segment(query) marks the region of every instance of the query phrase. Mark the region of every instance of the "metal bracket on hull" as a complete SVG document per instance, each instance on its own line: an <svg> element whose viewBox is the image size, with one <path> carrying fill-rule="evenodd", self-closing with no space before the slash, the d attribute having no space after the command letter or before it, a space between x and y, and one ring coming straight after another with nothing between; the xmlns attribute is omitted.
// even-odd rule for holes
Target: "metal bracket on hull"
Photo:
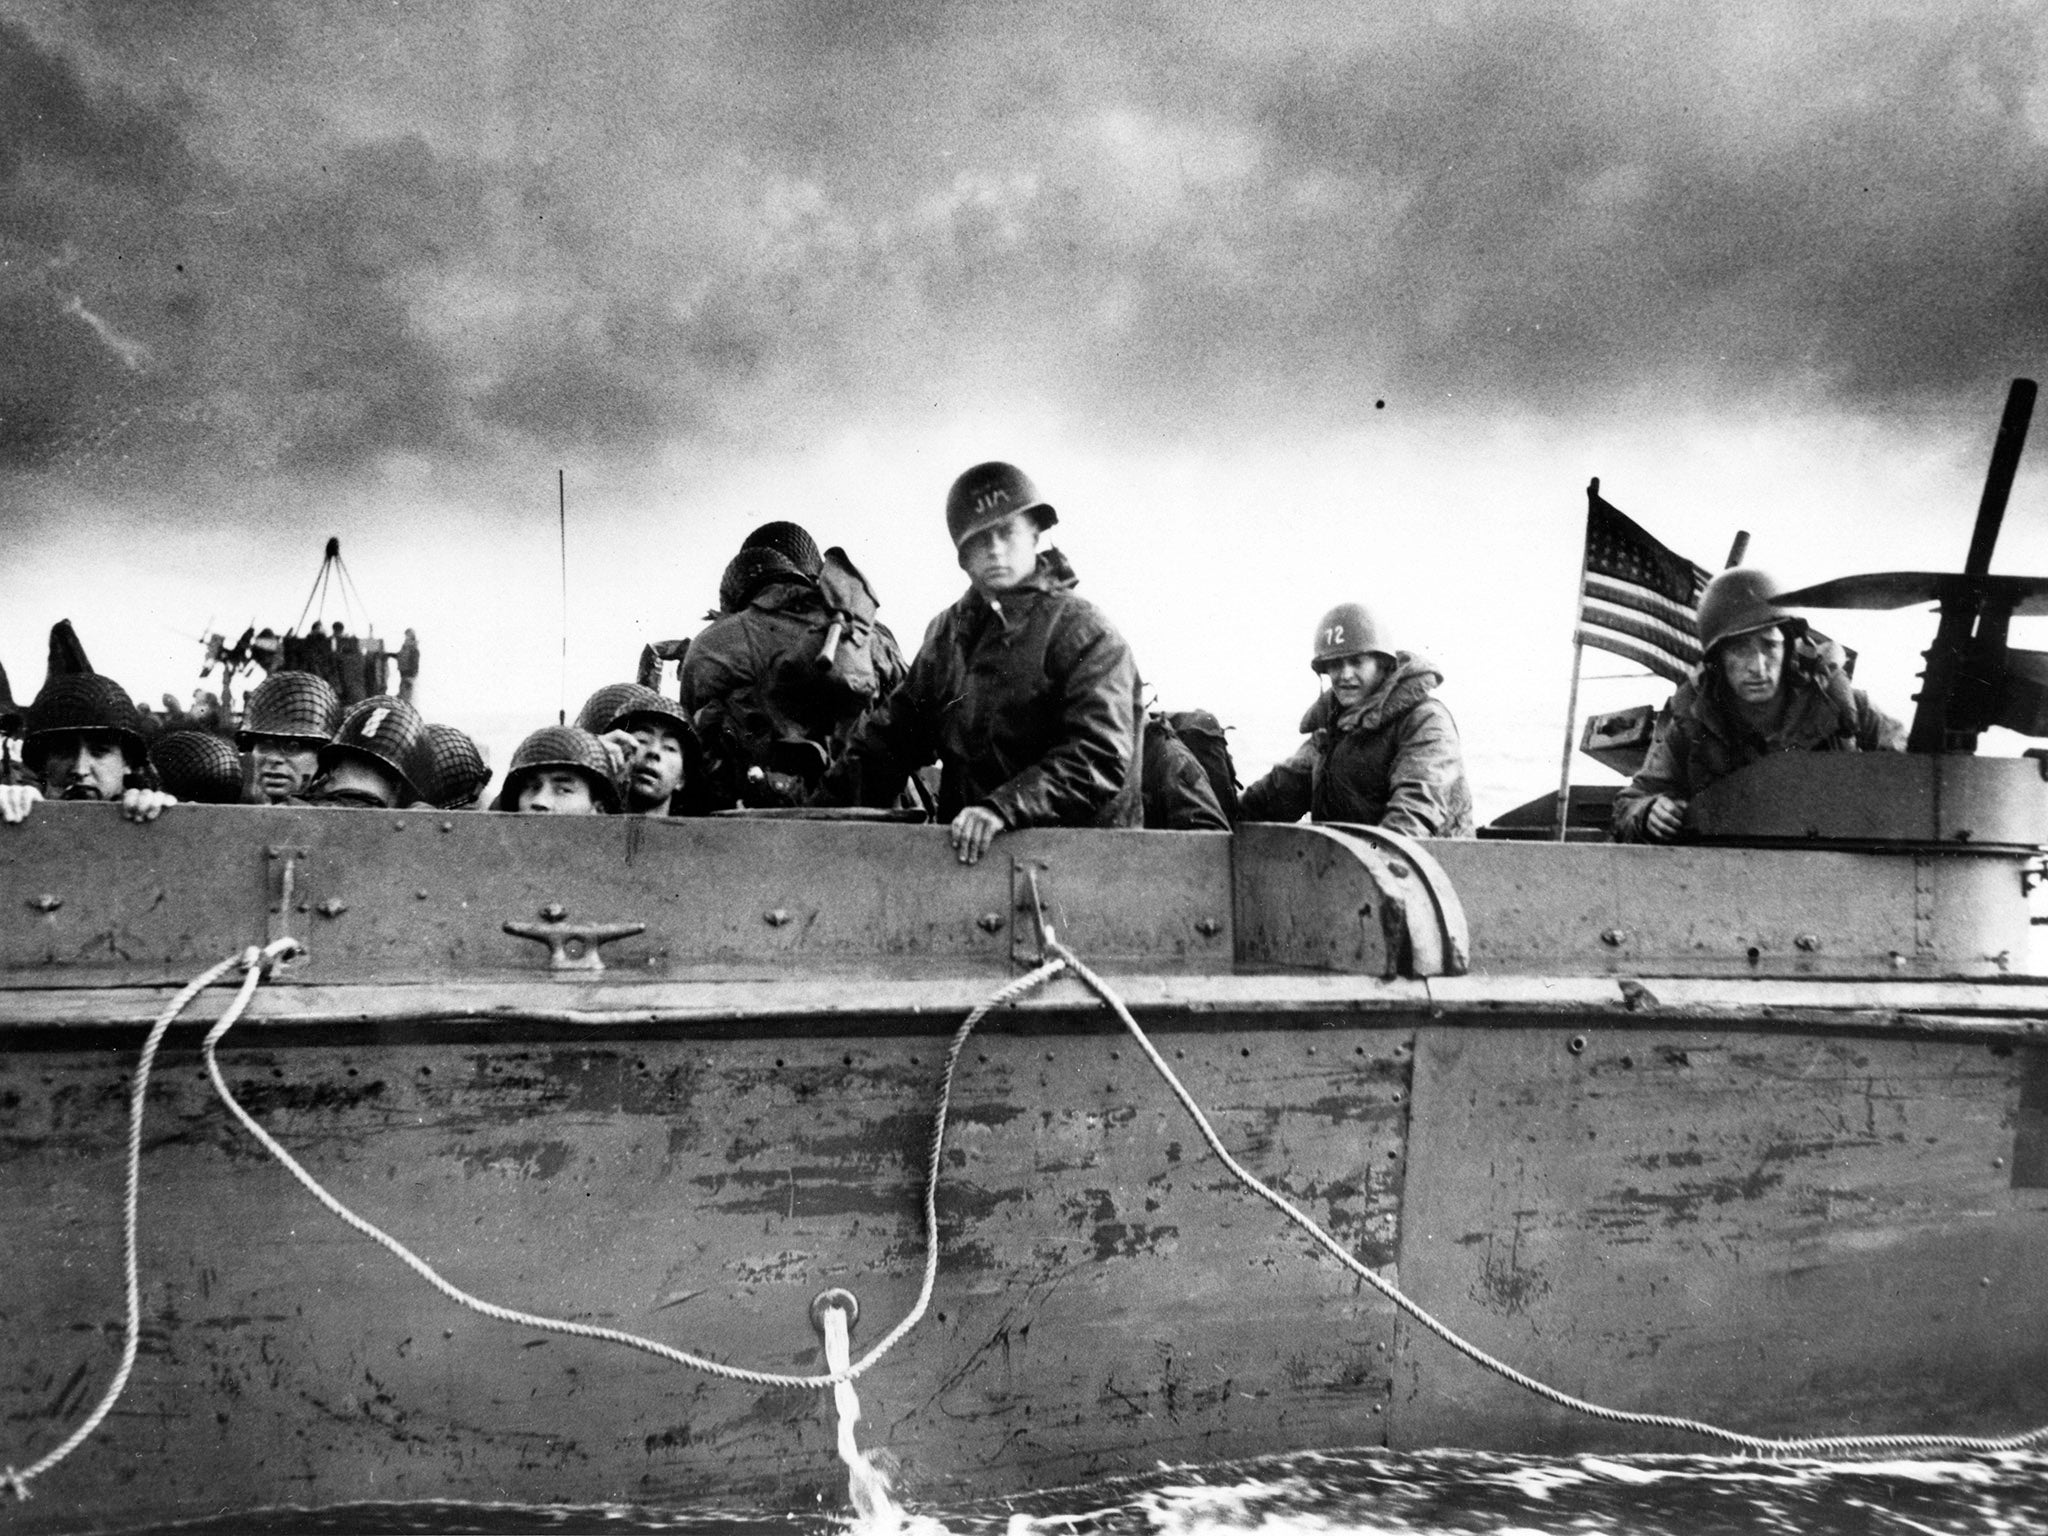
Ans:
<svg viewBox="0 0 2048 1536"><path fill-rule="evenodd" d="M304 847L269 845L265 849L266 910L264 940L267 946L294 934L296 913L305 909L308 904L302 889L308 851ZM283 956L276 963L280 967L287 962Z"/></svg>
<svg viewBox="0 0 2048 1536"><path fill-rule="evenodd" d="M1413 977L1464 975L1470 965L1470 938L1463 907L1446 873L1415 839L1377 827L1358 824L1333 824L1333 830L1371 849L1361 857L1366 870L1381 892L1380 914L1392 973Z"/></svg>
<svg viewBox="0 0 2048 1536"><path fill-rule="evenodd" d="M1011 961L1018 968L1028 970L1044 963L1046 959L1045 939L1050 932L1039 884L1039 873L1051 869L1047 861L1012 858L1010 875L1011 895Z"/></svg>
<svg viewBox="0 0 2048 1536"><path fill-rule="evenodd" d="M1462 903L1440 864L1417 841L1376 827L1335 823L1309 826L1247 823L1236 829L1232 874L1240 961L1254 967L1303 968L1415 978L1466 974L1470 965L1470 937Z"/></svg>

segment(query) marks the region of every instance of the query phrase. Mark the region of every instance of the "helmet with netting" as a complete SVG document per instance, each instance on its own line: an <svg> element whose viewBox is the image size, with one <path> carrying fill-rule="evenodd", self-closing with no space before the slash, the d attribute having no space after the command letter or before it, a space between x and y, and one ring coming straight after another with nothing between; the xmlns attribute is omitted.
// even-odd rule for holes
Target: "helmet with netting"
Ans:
<svg viewBox="0 0 2048 1536"><path fill-rule="evenodd" d="M130 770L140 770L145 766L146 738L140 715L127 693L112 679L96 673L62 673L51 676L26 711L24 719L24 761L38 772L51 738L67 733L116 738L122 745Z"/></svg>
<svg viewBox="0 0 2048 1536"><path fill-rule="evenodd" d="M397 775L402 789L401 803L419 797L421 780L425 778L425 722L411 702L387 695L369 697L351 708L340 722L333 740L319 751L319 767L324 773L338 758L352 754L371 759Z"/></svg>
<svg viewBox="0 0 2048 1536"><path fill-rule="evenodd" d="M776 581L810 579L810 575L778 548L758 547L740 551L728 565L721 578L719 599L722 611L729 614L744 610L762 590Z"/></svg>
<svg viewBox="0 0 2048 1536"><path fill-rule="evenodd" d="M673 726L679 740L688 740L690 723L678 701L667 698L654 689L637 683L610 684L596 691L585 704L576 721L579 728L600 736L614 729L631 727L629 722L637 717L655 717Z"/></svg>
<svg viewBox="0 0 2048 1536"><path fill-rule="evenodd" d="M324 678L306 671L276 671L249 693L236 741L246 749L254 737L279 737L325 743L333 739L343 713L341 701L333 686Z"/></svg>
<svg viewBox="0 0 2048 1536"><path fill-rule="evenodd" d="M819 547L810 533L800 525L786 521L773 521L757 527L741 543L740 550L771 549L780 553L804 574L815 577L822 568L823 561Z"/></svg>
<svg viewBox="0 0 2048 1536"><path fill-rule="evenodd" d="M227 740L210 732L186 729L166 732L151 745L147 757L163 789L180 801L213 804L236 804L242 799L243 773L241 757Z"/></svg>
<svg viewBox="0 0 2048 1536"><path fill-rule="evenodd" d="M430 723L425 727L422 750L424 760L422 798L442 809L470 808L492 775L476 742L468 734L452 726Z"/></svg>
<svg viewBox="0 0 2048 1536"><path fill-rule="evenodd" d="M579 772L591 786L593 800L603 812L618 813L622 806L611 753L596 735L578 727L548 726L534 732L521 742L507 768L504 783L492 807L500 811L517 811L518 799L528 776L557 768Z"/></svg>

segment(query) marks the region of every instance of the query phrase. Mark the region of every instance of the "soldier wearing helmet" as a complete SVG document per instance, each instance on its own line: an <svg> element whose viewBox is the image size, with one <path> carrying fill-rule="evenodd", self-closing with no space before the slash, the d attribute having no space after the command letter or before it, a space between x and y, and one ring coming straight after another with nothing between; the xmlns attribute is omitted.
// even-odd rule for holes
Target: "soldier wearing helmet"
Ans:
<svg viewBox="0 0 2048 1536"><path fill-rule="evenodd" d="M407 806L419 798L418 785L425 776L425 724L413 705L389 695L372 696L353 706L341 720L333 740L318 751L318 776L304 795L304 803L329 807L389 809Z"/></svg>
<svg viewBox="0 0 2048 1536"><path fill-rule="evenodd" d="M906 669L892 633L875 619L879 604L865 578L841 548L821 552L809 532L793 522L770 522L750 533L720 579L720 612L682 654L679 692L701 761L700 783L691 787L690 800L706 808L799 803L846 741L857 721L901 679Z"/></svg>
<svg viewBox="0 0 2048 1536"><path fill-rule="evenodd" d="M1001 831L1032 826L1136 827L1142 824L1139 762L1141 719L1137 668L1130 647L1102 611L1075 594L1076 576L1062 553L1041 543L1058 515L1021 469L989 461L956 478L947 498L946 524L970 590L932 621L904 682L858 728L844 757L825 777L819 802L888 806L911 774L936 758L941 766L937 816L949 823L953 850L962 863L975 864Z"/></svg>
<svg viewBox="0 0 2048 1536"><path fill-rule="evenodd" d="M37 783L0 785L0 820L10 824L22 822L39 799L119 802L127 820L152 821L177 798L155 787L148 772L143 722L131 699L114 680L93 673L61 673L51 676L24 716L24 762Z"/></svg>
<svg viewBox="0 0 2048 1536"><path fill-rule="evenodd" d="M207 731L175 730L164 733L151 744L147 756L152 769L165 791L185 803L236 804L243 798L243 765L233 746L222 737Z"/></svg>
<svg viewBox="0 0 2048 1536"><path fill-rule="evenodd" d="M475 740L465 732L446 724L430 723L425 727L422 754L426 765L421 799L442 810L479 810L481 797L492 775Z"/></svg>
<svg viewBox="0 0 2048 1536"><path fill-rule="evenodd" d="M622 789L625 814L648 816L678 814L680 797L685 784L691 731L679 705L651 688L635 683L620 683L600 688L585 704L577 720L578 727L597 736L618 753L624 764Z"/></svg>
<svg viewBox="0 0 2048 1536"><path fill-rule="evenodd" d="M621 804L613 758L605 743L589 731L575 727L550 726L531 733L514 752L502 789L492 808L499 811L552 814L616 814Z"/></svg>
<svg viewBox="0 0 2048 1536"><path fill-rule="evenodd" d="M1375 617L1360 603L1344 603L1324 614L1315 631L1310 666L1328 685L1300 722L1307 739L1295 754L1242 792L1241 820L1292 821L1307 813L1315 821L1356 822L1418 837L1467 837L1473 834L1472 798L1464 772L1459 735L1449 710L1433 693L1443 679L1435 665L1415 653L1395 649Z"/></svg>
<svg viewBox="0 0 2048 1536"><path fill-rule="evenodd" d="M247 756L255 795L263 803L278 803L302 794L317 774L319 750L333 740L343 712L338 694L325 679L304 671L277 671L250 692L236 742Z"/></svg>
<svg viewBox="0 0 2048 1536"><path fill-rule="evenodd" d="M1906 731L1851 684L1835 646L1810 634L1804 620L1778 605L1779 585L1761 569L1736 566L1717 575L1702 594L1696 620L1704 656L1697 671L1675 694L1658 721L1643 767L1615 799L1611 831L1618 841L1668 842L1682 834L1690 798L1709 784L1771 753L1798 751L1903 751Z"/></svg>

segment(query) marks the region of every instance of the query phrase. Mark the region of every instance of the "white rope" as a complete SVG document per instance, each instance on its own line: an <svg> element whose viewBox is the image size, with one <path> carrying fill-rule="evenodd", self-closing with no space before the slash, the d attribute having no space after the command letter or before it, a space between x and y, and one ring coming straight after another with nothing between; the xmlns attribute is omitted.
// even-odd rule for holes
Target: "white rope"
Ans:
<svg viewBox="0 0 2048 1536"><path fill-rule="evenodd" d="M1040 986L1064 967L1056 960L1010 982L976 1008L956 1034L947 1062L933 1131L925 1194L926 1258L922 1286L915 1305L887 1335L844 1371L815 1377L756 1371L719 1362L624 1330L533 1313L487 1301L454 1285L411 1249L336 1199L251 1116L229 1090L217 1062L216 1048L236 1020L238 1012L224 1016L205 1037L201 1052L216 1091L245 1129L329 1211L358 1232L381 1245L450 1300L493 1319L535 1329L623 1345L722 1378L760 1386L826 1390L856 1379L883 1357L925 1314L935 1287L938 1260L937 1183L952 1082L959 1055L969 1034L988 1012Z"/></svg>
<svg viewBox="0 0 2048 1536"><path fill-rule="evenodd" d="M215 965L183 987L154 1021L140 1054L131 1091L123 1226L126 1311L123 1351L117 1372L97 1407L66 1440L25 1470L0 1469L0 1483L22 1501L30 1497L28 1485L63 1461L97 1430L124 1390L139 1352L140 1306L137 1241L142 1130L152 1064L169 1027L200 993L238 965L246 970L243 980L218 1029L231 1024L247 1006L268 962L299 947L296 940L282 939L261 950L252 947Z"/></svg>
<svg viewBox="0 0 2048 1536"><path fill-rule="evenodd" d="M1241 1183L1292 1221L1346 1267L1375 1288L1409 1316L1468 1358L1554 1404L1609 1422L1674 1430L1719 1440L1758 1455L1822 1455L1849 1452L1941 1449L1991 1453L2020 1450L2048 1440L2048 1425L2023 1433L1995 1438L1948 1435L1833 1436L1786 1439L1753 1436L1689 1418L1616 1409L1577 1398L1521 1372L1461 1337L1357 1258L1314 1221L1240 1165L1223 1144L1212 1125L1111 987L1047 930L1044 945L1113 1010L1199 1128L1212 1151Z"/></svg>

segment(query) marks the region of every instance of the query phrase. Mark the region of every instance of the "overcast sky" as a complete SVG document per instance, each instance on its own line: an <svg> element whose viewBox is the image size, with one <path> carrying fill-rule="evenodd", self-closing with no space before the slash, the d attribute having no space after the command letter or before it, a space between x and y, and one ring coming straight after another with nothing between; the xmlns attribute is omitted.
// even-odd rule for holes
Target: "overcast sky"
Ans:
<svg viewBox="0 0 2048 1536"><path fill-rule="evenodd" d="M427 712L508 745L631 666L642 639L694 633L740 536L763 519L794 518L865 566L907 645L961 585L941 521L945 485L982 457L1020 461L1061 509L1059 537L1169 707L1209 706L1235 725L1246 778L1292 744L1315 617L1359 597L1444 666L1486 815L1554 780L1586 479L1685 555L1717 567L1736 528L1789 584L1853 570L1959 566L2007 382L2048 358L2048 11L2039 5L984 5L842 1L708 5L0 3L0 659L23 698L40 683L48 624L70 616L97 664L144 698L196 685L200 628L293 623L334 533L378 632L420 631ZM1903 716L1926 617L1841 618L1882 701ZM2048 572L2039 427L1994 569ZM568 665L564 668L556 471L568 486ZM1595 707L1661 697L1645 680L1590 684Z"/></svg>

